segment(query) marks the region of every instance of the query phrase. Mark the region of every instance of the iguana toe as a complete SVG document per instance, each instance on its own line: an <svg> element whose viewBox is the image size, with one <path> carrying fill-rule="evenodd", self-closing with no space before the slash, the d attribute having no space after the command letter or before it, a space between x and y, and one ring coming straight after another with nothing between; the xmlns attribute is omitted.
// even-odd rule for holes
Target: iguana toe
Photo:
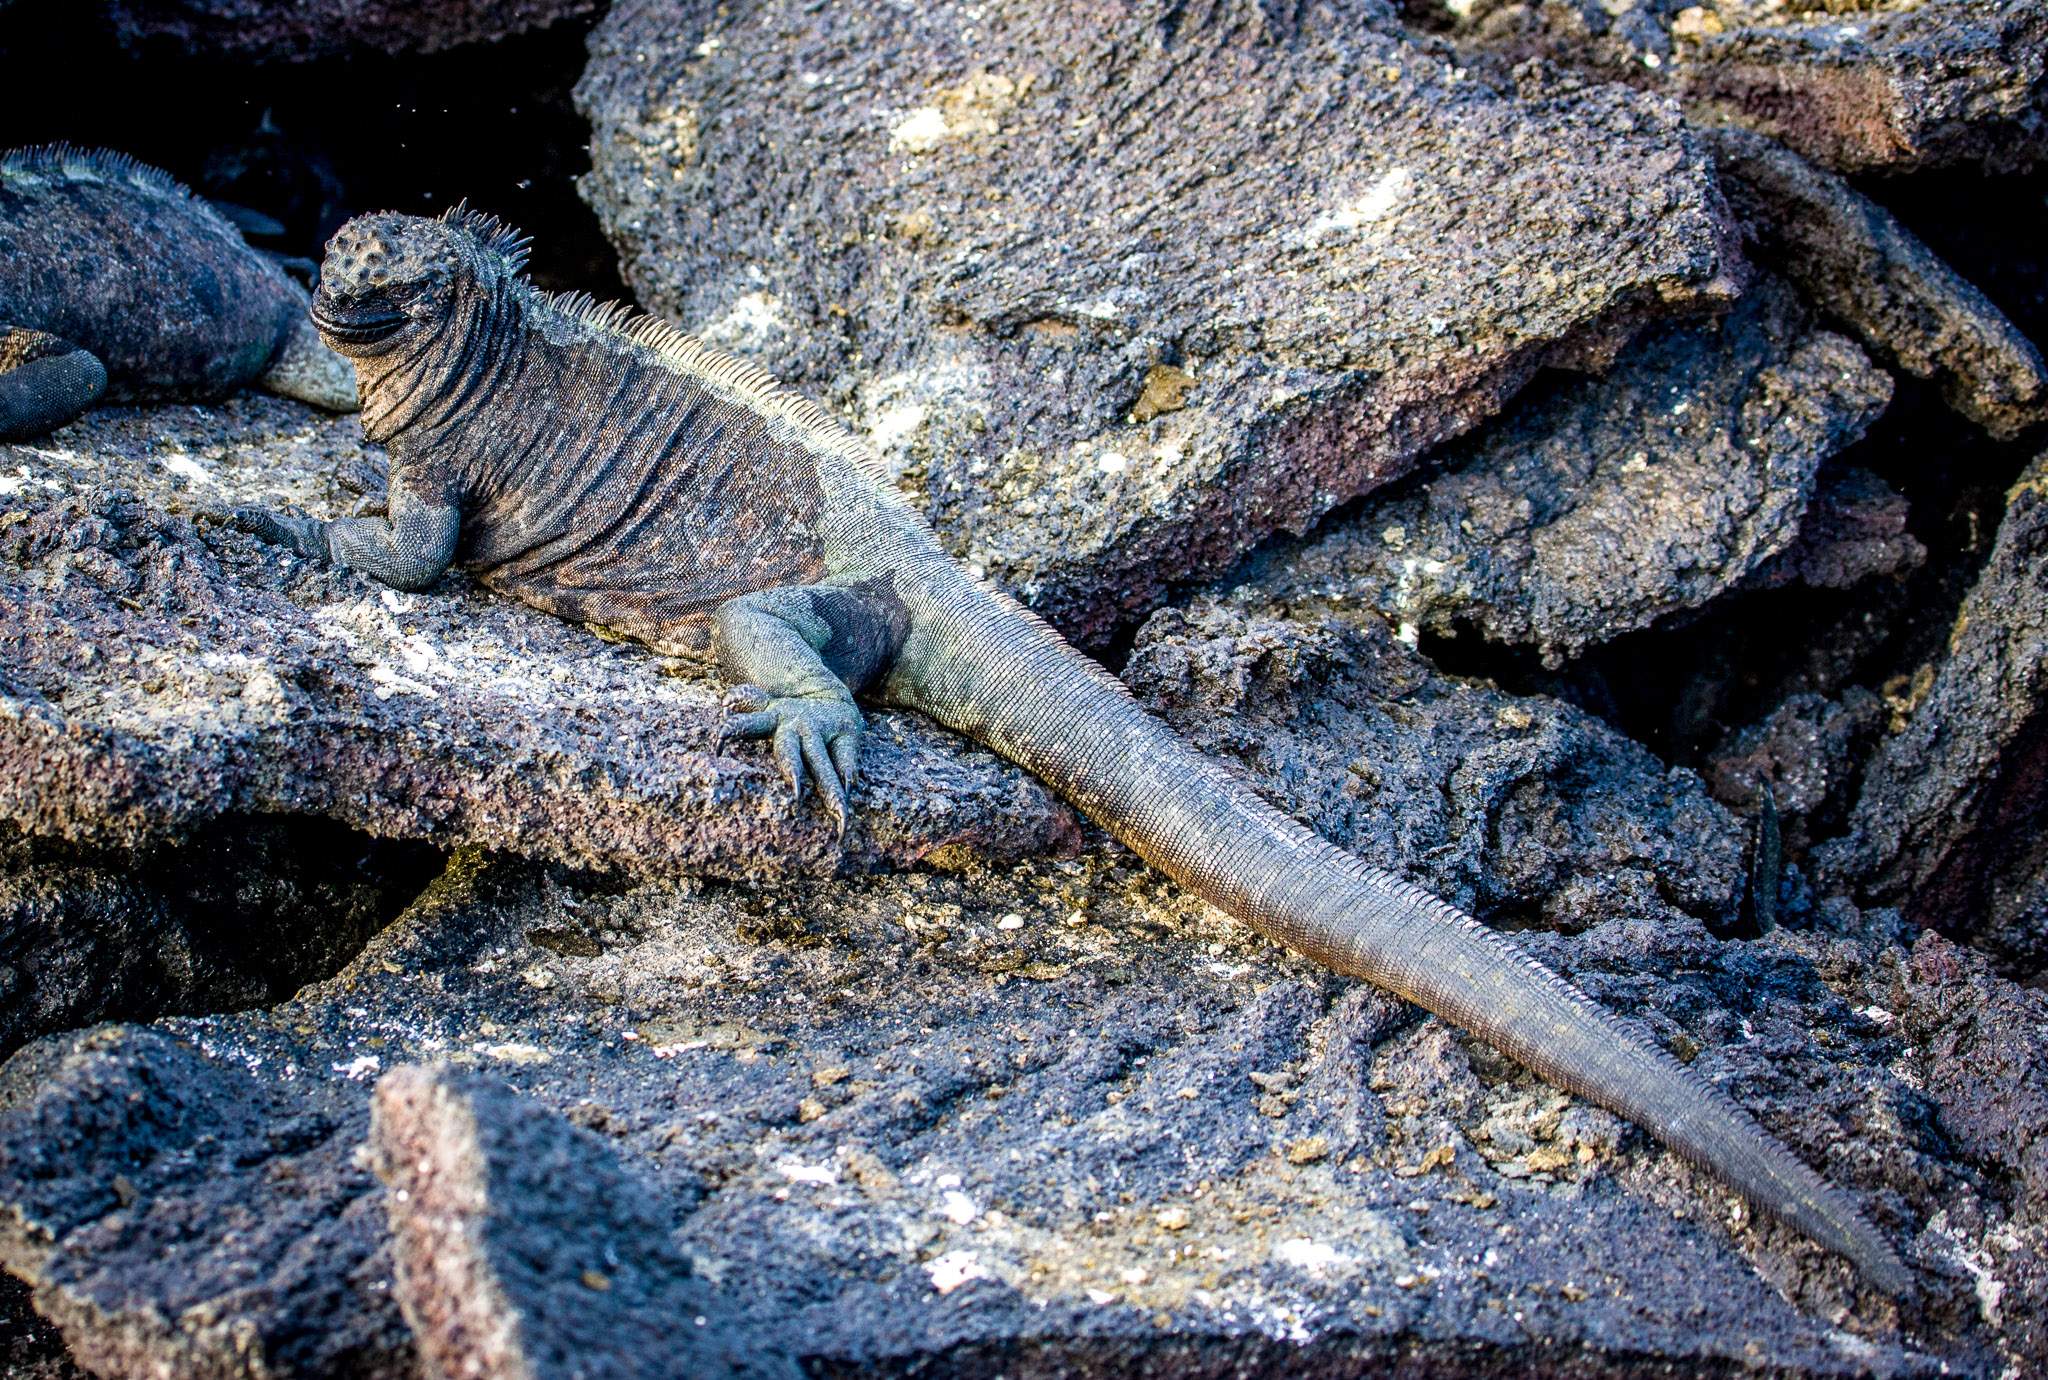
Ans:
<svg viewBox="0 0 2048 1380"><path fill-rule="evenodd" d="M76 419L99 399L107 385L106 369L94 355L60 336L24 327L0 326L0 442L32 439Z"/></svg>
<svg viewBox="0 0 2048 1380"><path fill-rule="evenodd" d="M800 806L804 798L806 777L815 783L824 804L842 835L847 824L848 798L856 779L862 719L859 710L852 703L834 698L790 697L764 700L758 687L742 686L727 695L728 707L735 710L722 729L721 742L735 738L769 737L777 764Z"/></svg>

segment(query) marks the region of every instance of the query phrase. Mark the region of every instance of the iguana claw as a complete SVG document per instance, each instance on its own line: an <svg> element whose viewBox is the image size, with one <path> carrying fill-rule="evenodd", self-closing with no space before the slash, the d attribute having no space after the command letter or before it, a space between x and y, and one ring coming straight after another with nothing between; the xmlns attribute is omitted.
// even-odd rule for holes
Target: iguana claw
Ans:
<svg viewBox="0 0 2048 1380"><path fill-rule="evenodd" d="M218 524L244 532L270 544L282 547L304 558L323 561L331 560L327 523L317 519L292 518L254 507L234 506L209 508L200 515Z"/></svg>
<svg viewBox="0 0 2048 1380"><path fill-rule="evenodd" d="M719 746L734 738L769 738L779 768L793 791L796 804L802 805L805 776L813 779L841 837L847 825L848 798L857 783L859 746L863 722L859 709L849 701L820 696L771 698L757 686L738 686L725 697L730 716L719 734Z"/></svg>

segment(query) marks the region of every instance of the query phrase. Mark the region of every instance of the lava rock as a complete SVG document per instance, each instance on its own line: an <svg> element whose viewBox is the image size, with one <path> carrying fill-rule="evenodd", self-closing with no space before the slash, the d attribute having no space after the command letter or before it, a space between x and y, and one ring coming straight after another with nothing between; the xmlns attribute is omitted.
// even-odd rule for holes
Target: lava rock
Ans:
<svg viewBox="0 0 2048 1380"><path fill-rule="evenodd" d="M517 1089L478 1123L499 1203L519 1177L638 1181L657 1205L617 1248L621 1259L680 1256L720 1303L814 1373L995 1364L1038 1355L1087 1371L1161 1365L1327 1373L1404 1361L1458 1376L1566 1366L1588 1375L1748 1367L1801 1376L1986 1374L2039 1360L2012 1350L2023 1324L1986 1321L1960 1252L1978 1252L1994 1291L2040 1260L2031 1238L1985 1248L2011 1221L2006 1186L1951 1158L1932 1104L1889 1067L1902 1051L1896 1024L1859 1010L1893 989L1883 963L1853 940L1819 934L1721 942L1684 916L1612 920L1580 935L1528 934L1530 948L1702 1068L1937 1262L1910 1322L1812 1244L1736 1210L1710 1177L1384 993L1287 956L1115 850L999 871L807 880L756 888L680 877L598 889L545 866L470 854L342 974L271 1012L167 1022L32 1045L10 1064L0 1128L0 1198L37 1248L8 1258L83 1357L115 1335L173 1376L224 1363L228 1337L277 1376L347 1375L342 1340L391 1337L398 1313L390 1283L416 1208L381 1195L402 1231L380 1249L376 1192L338 1151L370 1134L371 1085L387 1065L436 1060L474 1068ZM532 1217L525 1261L582 1260L595 1235L569 1212ZM129 1317L205 1318L174 1351L126 1324ZM297 1311L310 1292L280 1261L326 1281L320 1314ZM234 1260L262 1287L216 1292ZM592 1132L606 1157L532 1108Z"/></svg>
<svg viewBox="0 0 2048 1380"><path fill-rule="evenodd" d="M442 859L431 847L376 840L318 819L228 818L200 828L180 846L141 850L85 850L22 835L13 825L0 825L0 1052L10 1053L31 1037L115 1019L242 1008L283 1000L305 983L336 972L439 871Z"/></svg>
<svg viewBox="0 0 2048 1380"><path fill-rule="evenodd" d="M1595 643L1709 603L1794 542L1823 461L1858 439L1891 398L1891 380L1843 337L1822 329L1784 281L1766 277L1721 321L1666 325L1644 335L1603 378L1569 382L1519 403L1499 422L1445 452L1442 472L1367 502L1359 513L1313 538L1266 554L1223 584L1244 582L1272 601L1332 600L1379 609L1400 624L1456 636L1462 624L1497 642L1534 645L1553 668Z"/></svg>
<svg viewBox="0 0 2048 1380"><path fill-rule="evenodd" d="M110 1026L30 1045L0 1072L0 1265L34 1286L35 1309L61 1327L75 1361L94 1374L185 1377L236 1374L413 1376L411 1338L390 1298L376 1181L353 1161L361 1130L358 1103L289 1061L267 1068L211 1058L192 1035Z"/></svg>
<svg viewBox="0 0 2048 1380"><path fill-rule="evenodd" d="M1912 1041L1912 1066L1920 1085L1939 1106L1943 1131L1994 1181L2002 1181L2010 1198L2004 1228L1973 1243L1969 1224L1951 1230L1948 1254L1975 1283L1981 1313L2009 1330L2008 1353L2036 1357L2048 1350L2048 1169L2048 994L1992 976L1982 956L1927 932L1914 945L1909 963L1897 965L1896 1002L1902 1030Z"/></svg>
<svg viewBox="0 0 2048 1380"><path fill-rule="evenodd" d="M1940 929L1996 955L2009 973L2026 976L2048 969L2048 849L2037 823L2048 803L2048 712L2043 705L2044 663L2048 657L2048 455L2033 460L2014 486L1990 556L1956 616L1945 657L1921 670L1927 684L1914 687L1916 703L1870 759L1847 835L1824 846L1818 856L1824 890L1851 890L1868 904L1897 906L1911 923Z"/></svg>
<svg viewBox="0 0 2048 1380"><path fill-rule="evenodd" d="M1716 25L1704 10L1689 24L1682 9L1670 18L1676 58L1668 69L1685 99L1779 140L1815 162L1840 172L1900 171L1970 162L1993 172L2028 166L2048 149L2048 9L2031 0L1883 0L1845 15L1767 6L1734 8Z"/></svg>
<svg viewBox="0 0 2048 1380"><path fill-rule="evenodd" d="M1822 469L1793 543L1757 567L1741 586L1747 590L1778 588L1796 582L1816 589L1849 589L1872 577L1908 574L1926 561L1927 549L1908 529L1909 505L1904 496L1871 471L1855 466L1830 466Z"/></svg>
<svg viewBox="0 0 2048 1380"><path fill-rule="evenodd" d="M1807 298L1832 317L1847 323L1888 360L1917 377L1933 379L1950 405L2000 439L2011 438L2048 415L2048 371L2038 350L1988 299L1882 208L1855 191L1842 177L1813 167L1788 150L1746 130L1723 129L1709 136L1716 163L1753 254L1789 277Z"/></svg>
<svg viewBox="0 0 2048 1380"><path fill-rule="evenodd" d="M379 1079L372 1104L370 1158L385 1185L394 1257L394 1293L433 1375L491 1380L610 1380L614 1377L795 1377L799 1372L770 1344L764 1344L700 1281L692 1282L690 1261L671 1243L668 1205L623 1167L611 1144L494 1079L444 1066L402 1066Z"/></svg>
<svg viewBox="0 0 2048 1380"><path fill-rule="evenodd" d="M1067 846L1078 837L1078 818L1034 779L911 714L873 717L853 826L842 840L822 810L797 810L764 748L719 749L719 690L697 669L594 634L485 593L458 576L425 595L405 595L192 519L202 505L253 504L332 516L381 486L381 452L364 444L355 425L274 400L242 396L216 409L102 410L22 458L0 505L0 815L29 833L96 847L145 848L228 812L319 815L368 832L453 847L470 841L588 866L687 867L738 874L901 865L940 850L1014 856Z"/></svg>
<svg viewBox="0 0 2048 1380"><path fill-rule="evenodd" d="M1439 674L1374 616L1318 622L1272 616L1255 605L1220 604L1159 611L1141 630L1124 676L1135 694L1199 747L1246 772L1275 805L1330 839L1484 919L1518 928L1534 923L1574 930L1626 914L1692 915L1721 927L1732 924L1744 891L1745 828L1710 798L1692 771L1666 768L1645 750L1579 710L1546 697L1519 698Z"/></svg>
<svg viewBox="0 0 2048 1380"><path fill-rule="evenodd" d="M1711 5L1681 5L1672 0L1583 0L1535 5L1523 0L1480 0L1468 5L1419 0L1406 8L1412 20L1502 64L1537 57L1681 98L1696 122L1736 124L1776 139L1818 165L1845 173L1896 172L1965 163L1998 172L2031 166L2047 147L2048 12L2033 0L1878 0L1853 6L1785 5L1772 0L1723 0Z"/></svg>
<svg viewBox="0 0 2048 1380"><path fill-rule="evenodd" d="M644 305L842 410L866 433L959 555L1092 648L1158 604L1171 582L1218 572L1271 532L1304 530L1334 506L1409 471L1423 453L1494 411L1543 366L1601 367L1642 323L1725 304L1742 272L1709 163L1670 105L1614 87L1547 83L1532 69L1518 97L1410 42L1383 7L1362 1L1286 14L1233 6L804 7L779 1L723 12L624 2L598 27L577 103L593 122L593 170L581 186L620 249L622 270Z"/></svg>
<svg viewBox="0 0 2048 1380"><path fill-rule="evenodd" d="M108 0L105 9L110 26L124 47L150 53L163 51L246 60L300 60L343 55L354 51L431 52L466 43L493 40L598 10L598 0L331 0L303 0L287 6L252 0Z"/></svg>

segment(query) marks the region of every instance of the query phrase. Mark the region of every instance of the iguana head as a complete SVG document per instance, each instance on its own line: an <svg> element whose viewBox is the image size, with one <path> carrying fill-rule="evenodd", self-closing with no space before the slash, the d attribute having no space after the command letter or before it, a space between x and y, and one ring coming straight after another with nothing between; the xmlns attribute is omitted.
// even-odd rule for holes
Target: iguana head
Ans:
<svg viewBox="0 0 2048 1380"><path fill-rule="evenodd" d="M429 219L387 212L358 217L344 225L328 244L312 309L313 319L327 345L348 356L380 355L402 338L430 335L441 330L465 282L487 287L500 277L515 277L523 266L525 241L490 217L458 208L439 218Z"/></svg>

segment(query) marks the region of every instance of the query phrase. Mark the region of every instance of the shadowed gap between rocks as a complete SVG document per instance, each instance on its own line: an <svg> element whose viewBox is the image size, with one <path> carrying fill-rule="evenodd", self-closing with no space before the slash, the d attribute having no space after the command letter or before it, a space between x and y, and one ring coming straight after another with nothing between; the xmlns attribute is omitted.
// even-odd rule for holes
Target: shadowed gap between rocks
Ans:
<svg viewBox="0 0 2048 1380"><path fill-rule="evenodd" d="M204 825L182 844L134 850L90 850L23 836L10 824L0 830L0 1057L37 1036L102 1021L223 1012L270 1005L338 972L443 869L444 853L419 842L380 840L322 818L227 816Z"/></svg>
<svg viewBox="0 0 2048 1380"><path fill-rule="evenodd" d="M159 42L126 52L93 7L36 2L0 7L0 87L10 94L0 118L0 149L58 141L84 147L107 145L158 165L203 195L244 207L273 223L244 220L254 245L318 262L327 238L351 215L385 209L432 215L460 201L499 216L534 237L531 277L549 290L581 289L602 300L630 300L612 248L573 185L588 165L589 125L570 105L569 91L584 66L589 19L568 19L541 30L426 55L373 53L264 64L184 55ZM111 91L118 99L81 99L81 93Z"/></svg>

